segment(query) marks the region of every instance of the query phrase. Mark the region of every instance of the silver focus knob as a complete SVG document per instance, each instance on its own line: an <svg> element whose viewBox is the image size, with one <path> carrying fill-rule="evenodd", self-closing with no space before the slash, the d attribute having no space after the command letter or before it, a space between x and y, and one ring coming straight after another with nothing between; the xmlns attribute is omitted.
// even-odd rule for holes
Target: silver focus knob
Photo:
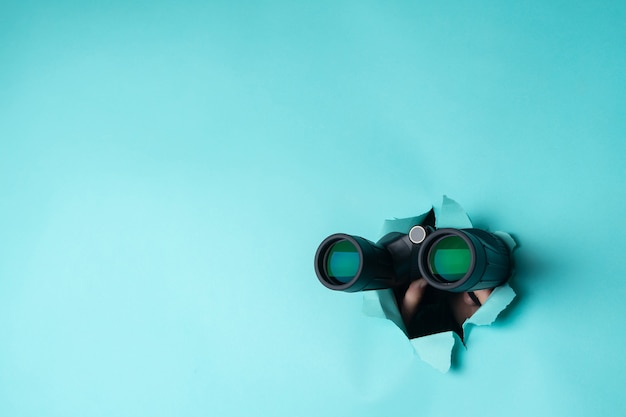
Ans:
<svg viewBox="0 0 626 417"><path fill-rule="evenodd" d="M409 239L415 244L419 244L423 242L426 237L427 233L425 228L419 225L416 225L411 228L408 234Z"/></svg>

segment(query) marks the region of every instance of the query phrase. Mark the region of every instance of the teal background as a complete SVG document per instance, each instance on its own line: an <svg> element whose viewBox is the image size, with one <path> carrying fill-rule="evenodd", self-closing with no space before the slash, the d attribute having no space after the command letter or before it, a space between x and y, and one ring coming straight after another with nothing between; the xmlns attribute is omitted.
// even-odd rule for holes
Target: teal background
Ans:
<svg viewBox="0 0 626 417"><path fill-rule="evenodd" d="M556 416L622 415L626 412L625 303L626 107L626 2L372 1L265 2L189 1L25 1L0 3L0 416L451 416ZM420 361L399 329L361 314L362 295L328 292L313 273L313 254L319 242L333 232L347 232L375 239L385 218L414 216L441 202L442 193L460 202L477 225L512 233L522 245L517 253L516 302L492 327L473 329L466 351L457 352L453 371L444 375Z"/></svg>

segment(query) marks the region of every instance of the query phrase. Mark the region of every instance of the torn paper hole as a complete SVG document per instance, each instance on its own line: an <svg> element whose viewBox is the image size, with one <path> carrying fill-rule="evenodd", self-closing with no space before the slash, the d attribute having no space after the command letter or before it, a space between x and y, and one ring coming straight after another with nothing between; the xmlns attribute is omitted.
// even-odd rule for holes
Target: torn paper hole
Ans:
<svg viewBox="0 0 626 417"><path fill-rule="evenodd" d="M450 369L452 361L452 352L456 344L464 345L460 337L455 331L444 331L410 339L411 344L420 358L438 370L445 373ZM462 323L462 333L467 339L470 326L487 326L492 324L503 310L512 302L516 295L514 291L507 283L494 289L483 304L468 318ZM402 318L394 292L390 289L364 292L364 312L367 316L382 318L389 320L402 330L405 334L409 334ZM441 207L434 209L436 228L471 228L472 224L467 214L457 202L444 196ZM412 226L422 223L430 213L430 211L419 216L403 219L395 219L385 221L381 235L393 232L407 233ZM512 252L516 245L512 237L504 232L493 232L504 241Z"/></svg>

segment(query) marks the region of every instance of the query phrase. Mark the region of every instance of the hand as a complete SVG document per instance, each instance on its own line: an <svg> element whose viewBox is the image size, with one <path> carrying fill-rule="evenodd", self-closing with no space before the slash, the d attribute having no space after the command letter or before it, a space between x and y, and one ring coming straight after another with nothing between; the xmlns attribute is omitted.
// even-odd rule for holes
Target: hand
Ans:
<svg viewBox="0 0 626 417"><path fill-rule="evenodd" d="M485 289L483 290L479 290L473 291L474 297L478 300L479 304L476 303L472 298L468 292L454 294L448 299L451 309L456 321L461 325L479 309L481 305L486 302L492 291L492 289Z"/></svg>
<svg viewBox="0 0 626 417"><path fill-rule="evenodd" d="M401 309L401 314L405 324L409 323L415 314L418 307L424 295L424 293L428 285L424 278L419 278L419 279L411 283L406 291L402 300Z"/></svg>
<svg viewBox="0 0 626 417"><path fill-rule="evenodd" d="M470 293L453 293L441 291L436 292L437 296L436 301L440 307L433 307L432 301L433 293L427 297L431 301L424 301L426 290L437 291L429 287L425 279L420 278L409 285L404 294L397 294L399 302L402 318L410 334L416 335L427 334L449 330L454 330L462 337L462 326L465 321L474 314L487 299L491 293L493 289L479 290Z"/></svg>

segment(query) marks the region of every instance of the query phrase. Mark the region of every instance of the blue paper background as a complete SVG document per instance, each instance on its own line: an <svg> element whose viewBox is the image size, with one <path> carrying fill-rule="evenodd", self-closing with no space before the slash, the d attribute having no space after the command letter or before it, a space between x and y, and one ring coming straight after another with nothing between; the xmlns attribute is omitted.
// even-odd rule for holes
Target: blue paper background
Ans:
<svg viewBox="0 0 626 417"><path fill-rule="evenodd" d="M379 416L406 415L555 416L621 415L626 411L623 319L626 315L625 217L626 93L626 4L618 1L590 2L533 1L516 4L491 1L408 2L356 1L285 2L169 1L25 1L0 3L0 416ZM384 218L413 216L438 203L444 193L459 201L477 225L510 232L519 240L516 305L491 328L475 328L453 372L443 375L418 359L401 331L361 314L362 296L328 291L316 280L311 262L318 243L329 234L342 231L375 238Z"/></svg>

